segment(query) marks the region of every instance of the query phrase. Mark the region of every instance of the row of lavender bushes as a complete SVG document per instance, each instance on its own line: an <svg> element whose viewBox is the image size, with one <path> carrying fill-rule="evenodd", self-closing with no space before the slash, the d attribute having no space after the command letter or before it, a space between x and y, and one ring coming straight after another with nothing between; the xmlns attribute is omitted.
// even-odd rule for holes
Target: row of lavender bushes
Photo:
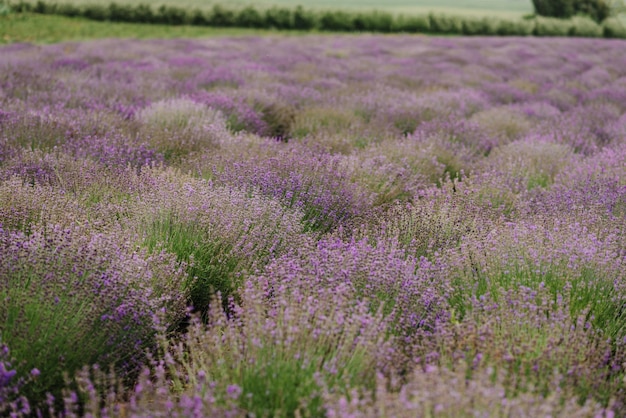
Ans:
<svg viewBox="0 0 626 418"><path fill-rule="evenodd" d="M294 8L275 7L262 9L251 6L236 8L215 4L211 10L192 10L180 7L164 5L156 9L144 4L132 5L113 3L106 5L94 4L78 5L70 3L61 4L41 1L22 1L9 3L9 7L16 12L29 12L45 14L54 14L75 17L79 16L99 21L128 22L179 25L188 25L310 31L408 33L450 34L477 36L563 36L588 37L626 38L626 27L618 17L610 17L599 23L586 16L578 16L568 19L537 17L525 19L509 19L493 17L478 17L435 14L408 16L403 15L397 16L382 11L363 12L329 11L319 12L298 7Z"/></svg>
<svg viewBox="0 0 626 418"><path fill-rule="evenodd" d="M110 40L42 46L19 44L0 47L0 414L18 416L355 416L533 416L612 417L626 414L626 42L619 40L425 38L363 35L152 41Z"/></svg>

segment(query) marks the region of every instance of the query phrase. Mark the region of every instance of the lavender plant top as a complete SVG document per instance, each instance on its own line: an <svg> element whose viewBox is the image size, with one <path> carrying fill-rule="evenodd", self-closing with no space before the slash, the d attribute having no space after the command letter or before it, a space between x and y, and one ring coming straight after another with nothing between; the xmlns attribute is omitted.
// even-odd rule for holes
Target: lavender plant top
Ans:
<svg viewBox="0 0 626 418"><path fill-rule="evenodd" d="M626 42L614 40L365 36L313 36L152 41L113 40L40 46L19 44L0 47L0 414L26 415L38 409L65 416L82 411L95 415L144 416L455 416L461 406L469 416L626 416L626 158ZM120 381L109 382L93 363L113 368ZM77 378L63 392L63 372Z"/></svg>

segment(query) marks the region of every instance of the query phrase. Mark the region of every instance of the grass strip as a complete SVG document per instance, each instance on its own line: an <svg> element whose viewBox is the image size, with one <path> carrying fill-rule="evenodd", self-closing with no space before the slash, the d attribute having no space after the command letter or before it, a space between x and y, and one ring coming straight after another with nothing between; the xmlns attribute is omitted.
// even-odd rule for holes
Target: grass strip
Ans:
<svg viewBox="0 0 626 418"><path fill-rule="evenodd" d="M194 38L224 36L256 36L278 34L276 30L240 28L220 28L193 26L189 25L175 26L163 24L150 24L107 22L100 22L78 17L72 18L54 15L45 15L30 13L0 15L0 44L20 42L41 43L54 43L66 41L78 41L105 38L135 38L139 39L154 38Z"/></svg>

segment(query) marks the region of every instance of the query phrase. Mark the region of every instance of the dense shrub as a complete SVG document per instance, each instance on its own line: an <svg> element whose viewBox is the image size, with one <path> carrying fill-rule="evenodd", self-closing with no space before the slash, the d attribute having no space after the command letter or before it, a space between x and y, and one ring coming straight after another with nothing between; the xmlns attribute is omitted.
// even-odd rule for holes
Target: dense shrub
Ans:
<svg viewBox="0 0 626 418"><path fill-rule="evenodd" d="M110 3L108 7L109 11L108 14L110 21L135 21L134 11L134 7L130 5L120 5L116 3Z"/></svg>
<svg viewBox="0 0 626 418"><path fill-rule="evenodd" d="M507 390L512 380L519 380L530 387L531 379L526 376L519 377L505 368L497 369L477 364L468 366L462 359L448 366L439 367L431 365L417 368L407 376L400 388L390 387L390 381L379 376L375 391L360 393L352 392L349 397L338 393L327 393L325 397L328 416L335 417L353 416L362 417L392 416L402 418L409 418L417 416L444 418L455 416L475 416L513 417L540 416L544 414L551 416L586 417L601 416L607 412L598 403L588 402L581 406L576 398L570 393L564 393L559 386L561 379L557 377L549 386L555 391L548 396L534 393L521 393L518 397L512 398L506 396ZM358 396L359 402L351 401ZM462 410L464 415L459 415Z"/></svg>
<svg viewBox="0 0 626 418"><path fill-rule="evenodd" d="M586 37L599 37L603 36L603 27L590 18L582 16L575 16L572 20L572 26L570 30L569 35L573 36Z"/></svg>
<svg viewBox="0 0 626 418"><path fill-rule="evenodd" d="M255 8L251 6L248 6L239 11L236 17L236 22L237 26L244 27L259 28L264 26L265 22L263 17L261 13Z"/></svg>
<svg viewBox="0 0 626 418"><path fill-rule="evenodd" d="M45 391L55 391L55 396L59 396L64 372L74 373L86 364L99 363L104 366L114 365L119 372L128 373L142 361L144 349L154 344L154 330L156 315L164 310L171 321L184 315L184 303L180 272L169 257L156 254L153 258L134 251L112 234L96 234L76 226L71 228L41 227L27 235L0 229L0 246L3 256L0 262L0 294L3 300L0 312L2 339L11 349L21 376L35 367L42 372L38 378L20 390L33 403L45 401Z"/></svg>
<svg viewBox="0 0 626 418"><path fill-rule="evenodd" d="M572 30L573 26L571 21L554 18L549 18L537 17L536 22L535 28L533 34L537 36L567 36Z"/></svg>
<svg viewBox="0 0 626 418"><path fill-rule="evenodd" d="M204 11L199 9L195 9L195 10L188 12L188 23L192 25L199 26L209 26L210 22L208 13Z"/></svg>
<svg viewBox="0 0 626 418"><path fill-rule="evenodd" d="M265 134L270 137L285 141L287 141L291 134L291 128L295 118L295 110L288 105L276 103L269 103L267 104L259 104L258 106L262 115L262 119L265 123L267 127Z"/></svg>
<svg viewBox="0 0 626 418"><path fill-rule="evenodd" d="M297 6L293 12L293 28L297 30L310 30L316 27L317 23L317 16L313 12L305 10L301 6Z"/></svg>
<svg viewBox="0 0 626 418"><path fill-rule="evenodd" d="M353 17L353 26L356 31L384 32L389 32L392 30L394 18L390 13L372 12L370 13L361 13Z"/></svg>
<svg viewBox="0 0 626 418"><path fill-rule="evenodd" d="M341 11L325 11L327 12L322 12L319 18L319 29L329 31L352 31L355 29L354 22L351 15L349 13Z"/></svg>
<svg viewBox="0 0 626 418"><path fill-rule="evenodd" d="M35 13L48 14L53 14L56 10L56 4L52 3L52 4L47 3L43 1L37 1L34 6L33 10Z"/></svg>
<svg viewBox="0 0 626 418"><path fill-rule="evenodd" d="M597 22L601 22L614 14L614 5L615 1L609 0L578 0L574 3L575 7L575 13L587 15Z"/></svg>
<svg viewBox="0 0 626 418"><path fill-rule="evenodd" d="M12 12L13 12L13 10L11 6L3 1L0 1L0 16L5 16Z"/></svg>
<svg viewBox="0 0 626 418"><path fill-rule="evenodd" d="M134 22L143 23L149 23L154 21L154 13L149 5L140 4L135 7L132 13Z"/></svg>
<svg viewBox="0 0 626 418"><path fill-rule="evenodd" d="M223 140L229 137L226 127L226 121L220 112L188 99L172 99L153 103L149 106L138 111L136 117L140 125L140 133L148 138L152 148L163 154L166 160L179 159L193 153L209 148L215 148Z"/></svg>
<svg viewBox="0 0 626 418"><path fill-rule="evenodd" d="M180 25L187 24L191 23L190 13L185 9L173 6L168 6L162 5L157 11L157 15L156 19L158 23L173 25Z"/></svg>
<svg viewBox="0 0 626 418"><path fill-rule="evenodd" d="M574 0L533 0L533 5L537 14L543 16L565 18L573 16L575 12L574 4Z"/></svg>
<svg viewBox="0 0 626 418"><path fill-rule="evenodd" d="M430 21L426 15L418 16L413 16L399 15L394 21L392 27L392 31L396 32L400 32L417 33L424 32L426 33L430 31Z"/></svg>
<svg viewBox="0 0 626 418"><path fill-rule="evenodd" d="M477 35L487 33L488 29L486 26L486 22L482 19L472 18L465 18L462 23L462 33L465 35Z"/></svg>
<svg viewBox="0 0 626 418"><path fill-rule="evenodd" d="M463 19L459 17L455 16L446 15L440 14L430 14L429 17L430 24L430 28L431 32L441 34L463 34Z"/></svg>
<svg viewBox="0 0 626 418"><path fill-rule="evenodd" d="M543 16L559 18L569 18L577 14L583 14L588 16L597 22L601 22L615 13L619 6L619 2L608 0L533 0L534 7L537 14Z"/></svg>
<svg viewBox="0 0 626 418"><path fill-rule="evenodd" d="M279 143L268 143L264 146L263 155L250 156L246 161L239 157L218 161L222 167L214 167L212 176L217 182L235 186L245 190L256 191L281 201L284 205L301 210L304 214L303 222L307 230L324 233L347 224L365 213L366 208L372 199L369 193L351 180L351 171L343 165L342 158L326 153L313 153L305 148L299 146L288 148Z"/></svg>
<svg viewBox="0 0 626 418"><path fill-rule="evenodd" d="M109 13L109 9L102 5L96 4L92 4L87 6L83 9L82 14L86 18L98 21L104 21L110 19Z"/></svg>
<svg viewBox="0 0 626 418"><path fill-rule="evenodd" d="M190 305L197 311L206 313L210 301L219 291L226 307L231 296L236 298L247 272L258 269L284 250L287 243L298 242L303 228L300 222L302 215L300 211L286 209L277 201L235 189L216 187L206 181L183 177L172 171L162 172L155 170L146 172L154 186L140 198L136 211L139 221L132 226L142 233L141 243L153 253L164 249L173 254L186 270L184 285L190 296ZM194 193L181 192L182 183Z"/></svg>
<svg viewBox="0 0 626 418"><path fill-rule="evenodd" d="M221 27L227 27L234 26L236 19L236 13L232 10L226 9L219 5L215 5L212 9L209 15L208 20L210 25Z"/></svg>
<svg viewBox="0 0 626 418"><path fill-rule="evenodd" d="M495 34L501 36L527 36L532 35L535 27L535 21L531 20L521 19L523 20L511 20L491 19L487 19L491 22L489 26L495 27Z"/></svg>
<svg viewBox="0 0 626 418"><path fill-rule="evenodd" d="M58 14L70 17L74 17L82 15L81 14L81 10L78 6L71 4L67 3L69 4L62 4L58 6L57 11Z"/></svg>
<svg viewBox="0 0 626 418"><path fill-rule="evenodd" d="M172 383L190 397L200 388L214 388L220 399L233 398L242 410L258 416L270 416L277 411L284 416L324 416L322 392L326 390L347 395L350 387L357 385L373 388L378 354L389 347L384 342L384 322L379 315L370 313L366 304L355 300L349 286L341 283L326 286L323 280L311 281L309 277L271 271L265 276L249 281L243 290L241 306L233 306L234 313L230 318L217 310L213 311L207 328L194 323L182 344L175 346L170 374L176 376ZM269 309L262 308L264 302Z"/></svg>
<svg viewBox="0 0 626 418"><path fill-rule="evenodd" d="M620 19L615 17L611 17L602 22L602 25L604 36L608 38L626 38L626 24Z"/></svg>
<svg viewBox="0 0 626 418"><path fill-rule="evenodd" d="M289 9L276 7L273 7L266 10L264 15L265 19L264 27L268 28L283 29L291 29L293 26L293 20L291 11Z"/></svg>

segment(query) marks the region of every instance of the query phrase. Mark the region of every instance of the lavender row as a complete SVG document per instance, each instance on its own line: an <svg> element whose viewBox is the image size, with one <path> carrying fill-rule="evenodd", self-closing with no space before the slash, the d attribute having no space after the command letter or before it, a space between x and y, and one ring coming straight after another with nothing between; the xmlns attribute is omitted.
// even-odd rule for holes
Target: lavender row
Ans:
<svg viewBox="0 0 626 418"><path fill-rule="evenodd" d="M470 416L614 416L626 413L626 310L626 42L600 40L389 37L366 35L152 41L110 40L42 46L16 44L0 48L0 370L0 413L13 415L92 416L457 416L461 407Z"/></svg>

